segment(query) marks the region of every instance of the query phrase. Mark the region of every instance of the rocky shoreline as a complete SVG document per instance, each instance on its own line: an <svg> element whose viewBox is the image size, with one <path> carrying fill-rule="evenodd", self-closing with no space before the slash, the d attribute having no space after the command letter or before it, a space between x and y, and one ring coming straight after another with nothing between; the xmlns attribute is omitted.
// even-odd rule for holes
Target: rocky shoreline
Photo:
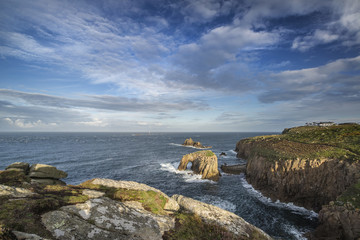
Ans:
<svg viewBox="0 0 360 240"><path fill-rule="evenodd" d="M357 124L353 126L335 126L327 128L297 128L289 129L281 135L263 136L240 140L236 146L237 157L247 159L246 172L246 179L253 187L274 200L279 200L285 202L291 202L309 209L319 212L319 226L314 233L308 234L309 239L343 239L350 240L360 238L360 162L356 144L360 128ZM344 142L348 144L337 144Z"/></svg>
<svg viewBox="0 0 360 240"><path fill-rule="evenodd" d="M159 190L140 183L128 181L119 181L108 179L93 179L78 185L65 185L59 182L46 182L33 181L33 171L46 172L46 178L54 179L65 176L64 172L48 165L34 165L38 168L31 166L29 172L10 167L0 173L0 239L10 240L21 239L31 239L35 240L58 239L64 240L77 239L150 239L202 239L272 239L266 233L245 221L235 214L211 205L180 195L168 196ZM16 163L15 165L26 165L26 163Z"/></svg>

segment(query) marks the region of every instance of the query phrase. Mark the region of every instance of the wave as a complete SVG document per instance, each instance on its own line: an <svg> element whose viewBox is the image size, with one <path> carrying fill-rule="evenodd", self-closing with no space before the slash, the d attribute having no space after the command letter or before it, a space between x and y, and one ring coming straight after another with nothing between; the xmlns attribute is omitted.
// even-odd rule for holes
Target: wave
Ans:
<svg viewBox="0 0 360 240"><path fill-rule="evenodd" d="M177 170L177 168L178 162L174 162L172 163L161 163L160 166L161 164L160 170L166 171L177 174L182 176L185 182L195 183L197 182L198 183L207 182L216 184L215 183L217 182L210 180L201 178L202 176L198 174L194 174L192 170L186 169L188 170L181 170L183 171Z"/></svg>
<svg viewBox="0 0 360 240"><path fill-rule="evenodd" d="M318 214L315 212L299 206L295 205L292 203L285 203L281 202L278 200L274 202L269 198L264 196L258 191L253 188L251 184L250 184L246 181L245 177L242 177L241 180L243 187L247 189L249 193L255 195L259 200L268 205L276 207L290 210L291 212L295 214L302 215L309 219L313 219L318 218Z"/></svg>
<svg viewBox="0 0 360 240"><path fill-rule="evenodd" d="M216 196L206 195L202 196L194 197L196 199L203 202L219 207L223 209L231 212L235 212L236 210L236 205L229 201Z"/></svg>

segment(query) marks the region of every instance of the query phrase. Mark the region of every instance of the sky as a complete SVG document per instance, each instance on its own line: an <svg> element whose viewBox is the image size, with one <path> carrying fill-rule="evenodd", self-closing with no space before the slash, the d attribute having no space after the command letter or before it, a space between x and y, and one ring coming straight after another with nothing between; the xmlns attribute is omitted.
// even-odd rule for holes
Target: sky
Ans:
<svg viewBox="0 0 360 240"><path fill-rule="evenodd" d="M149 132L254 132L268 131L273 132L315 121L360 122L360 0L186 0L182 1L160 0L32 0L0 0L0 131Z"/></svg>

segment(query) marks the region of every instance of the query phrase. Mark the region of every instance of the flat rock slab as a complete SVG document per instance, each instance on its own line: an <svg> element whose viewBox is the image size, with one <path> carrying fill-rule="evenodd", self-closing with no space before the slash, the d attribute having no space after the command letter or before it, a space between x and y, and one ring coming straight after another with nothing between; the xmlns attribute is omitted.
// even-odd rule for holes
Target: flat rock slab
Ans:
<svg viewBox="0 0 360 240"><path fill-rule="evenodd" d="M215 224L221 226L238 236L242 239L261 239L268 240L273 239L260 229L250 224L240 217L233 213L212 205L208 204L180 195L173 195L172 198L177 201L181 208L182 208L201 217L204 221L210 224Z"/></svg>
<svg viewBox="0 0 360 240"><path fill-rule="evenodd" d="M75 240L96 239L113 240L117 239L152 240L163 239L159 227L155 220L149 216L140 212L136 209L128 206L120 202L109 199L110 198L103 198L91 199L82 204L79 204L63 207L58 210L46 213L42 215L42 222L47 230L51 232L56 239L64 240L77 239Z"/></svg>
<svg viewBox="0 0 360 240"><path fill-rule="evenodd" d="M67 173L63 171L59 170L55 167L50 165L40 164L35 164L31 166L29 176L32 178L47 178L58 179L65 178L67 177Z"/></svg>

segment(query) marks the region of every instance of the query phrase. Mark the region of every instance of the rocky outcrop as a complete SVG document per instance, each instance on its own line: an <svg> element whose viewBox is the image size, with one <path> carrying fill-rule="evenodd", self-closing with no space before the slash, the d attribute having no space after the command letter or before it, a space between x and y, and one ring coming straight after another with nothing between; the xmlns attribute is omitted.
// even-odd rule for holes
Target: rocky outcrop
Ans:
<svg viewBox="0 0 360 240"><path fill-rule="evenodd" d="M5 168L5 170L10 170L21 171L25 173L26 174L28 174L30 167L29 163L21 162L16 162L12 164Z"/></svg>
<svg viewBox="0 0 360 240"><path fill-rule="evenodd" d="M323 206L323 207L319 213L319 226L316 230L310 237L310 239L321 239L334 240L338 239L349 240L360 239L360 210L355 208L352 206L347 204L343 204L340 206L333 202L329 203L331 204Z"/></svg>
<svg viewBox="0 0 360 240"><path fill-rule="evenodd" d="M202 175L202 179L207 179L217 181L219 180L220 174L218 168L218 161L216 156L212 151L208 150L204 151L200 151L184 155L178 167L178 170L186 170L188 163L191 162L192 164L191 169L194 173Z"/></svg>
<svg viewBox="0 0 360 240"><path fill-rule="evenodd" d="M67 185L62 181L58 179L66 178L67 177L67 173L63 171L59 170L55 167L50 165L40 164L35 164L30 167L29 174L30 179L31 177L31 182L36 183L50 185L58 185L56 184L63 185Z"/></svg>
<svg viewBox="0 0 360 240"><path fill-rule="evenodd" d="M245 173L246 171L246 164L231 165L227 165L223 164L225 165L221 165L221 167L220 167L223 172L230 174L238 174Z"/></svg>
<svg viewBox="0 0 360 240"><path fill-rule="evenodd" d="M193 138L188 138L190 139L186 139L183 144L183 146L188 146L197 148L202 149L211 148L211 146L203 146L200 142L196 142L191 139Z"/></svg>
<svg viewBox="0 0 360 240"><path fill-rule="evenodd" d="M58 210L46 213L42 217L42 222L46 228L51 232L56 239L73 239L75 235L77 240L98 239L146 239L162 239L158 224L154 219L147 215L141 213L134 208L126 206L126 204L106 198L90 199L84 203L63 207Z"/></svg>
<svg viewBox="0 0 360 240"><path fill-rule="evenodd" d="M145 191L152 191L160 193L167 201L164 207L164 210L170 212L168 213L172 213L175 212L179 210L179 206L176 201L175 201L171 198L161 191L155 188L149 186L145 184L139 183L132 181L118 181L110 179L105 179L97 178L92 180L88 181L88 183L109 187L127 189Z"/></svg>
<svg viewBox="0 0 360 240"><path fill-rule="evenodd" d="M261 230L252 225L251 225L241 218L233 213L227 211L215 206L208 204L180 195L175 195L171 197L176 200L182 209L193 213L202 218L204 222L218 225L225 228L230 232L234 234L241 239L270 239L272 238Z"/></svg>
<svg viewBox="0 0 360 240"><path fill-rule="evenodd" d="M18 181L26 181L22 184L16 181L10 181L5 185L0 185L0 238L12 240L19 239L33 240L50 239L70 240L101 239L107 240L122 239L142 240L181 239L189 233L192 239L213 239L222 236L227 239L271 239L267 235L238 216L214 206L178 195L171 198L159 190L144 184L130 181L119 181L108 179L93 179L76 186L46 185L33 184L26 178L22 178ZM0 180L4 180L25 175L24 171L10 170L0 172ZM194 236L194 228L198 230ZM7 177L1 178L1 174Z"/></svg>

